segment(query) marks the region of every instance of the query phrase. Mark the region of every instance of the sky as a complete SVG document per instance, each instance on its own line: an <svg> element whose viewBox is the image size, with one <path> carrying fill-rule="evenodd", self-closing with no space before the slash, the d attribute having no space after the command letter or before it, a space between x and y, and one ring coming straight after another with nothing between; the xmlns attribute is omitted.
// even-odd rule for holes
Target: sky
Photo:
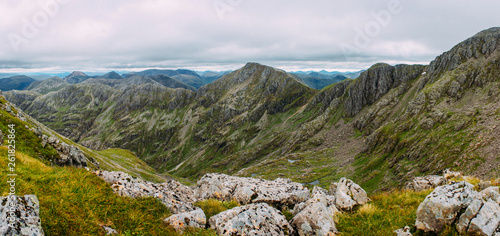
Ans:
<svg viewBox="0 0 500 236"><path fill-rule="evenodd" d="M424 0L415 1L403 0L312 0L123 0L1 0L0 5L0 73L19 72L112 71L136 71L149 68L208 70L234 70L249 62L256 62L290 71L308 70L351 71L365 69L378 62L393 64L427 64L437 56L478 32L491 27L500 26L500 1Z"/></svg>

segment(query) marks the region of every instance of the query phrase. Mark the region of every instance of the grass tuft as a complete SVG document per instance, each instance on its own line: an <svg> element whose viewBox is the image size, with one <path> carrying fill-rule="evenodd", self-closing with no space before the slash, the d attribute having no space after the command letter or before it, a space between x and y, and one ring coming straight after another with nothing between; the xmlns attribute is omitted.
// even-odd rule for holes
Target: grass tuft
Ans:
<svg viewBox="0 0 500 236"><path fill-rule="evenodd" d="M214 199L210 199L201 201L195 203L195 206L200 207L204 212L206 216L207 220L211 217L220 213L221 212L228 210L235 207L239 206L238 202L234 200L228 201L221 201Z"/></svg>

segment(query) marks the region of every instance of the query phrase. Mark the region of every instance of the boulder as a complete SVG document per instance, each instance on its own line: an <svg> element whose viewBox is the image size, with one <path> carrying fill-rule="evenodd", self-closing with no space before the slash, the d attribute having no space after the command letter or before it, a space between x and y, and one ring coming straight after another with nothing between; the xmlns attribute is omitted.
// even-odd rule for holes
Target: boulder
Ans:
<svg viewBox="0 0 500 236"><path fill-rule="evenodd" d="M466 233L476 235L486 235L488 236L495 235L495 232L500 232L500 196L498 187L489 187L478 194L460 217L457 226L457 230L461 233L465 234Z"/></svg>
<svg viewBox="0 0 500 236"><path fill-rule="evenodd" d="M294 211L295 215L290 224L293 226L299 236L311 235L334 235L337 231L333 217L338 211L334 204L334 199L328 199L325 193L327 191L315 186L311 198L305 202L295 206Z"/></svg>
<svg viewBox="0 0 500 236"><path fill-rule="evenodd" d="M3 140L4 136L1 130L0 131L0 146L2 146L4 142L4 138Z"/></svg>
<svg viewBox="0 0 500 236"><path fill-rule="evenodd" d="M204 176L197 182L196 195L199 200L209 199L212 198L222 200L236 200L241 204L256 203L263 202L280 207L286 206L290 208L296 204L307 200L309 196L309 190L301 184L290 181L292 180L279 178L273 181L246 177L236 177L223 174L212 173Z"/></svg>
<svg viewBox="0 0 500 236"><path fill-rule="evenodd" d="M417 229L427 232L439 232L446 225L450 225L455 222L461 211L469 206L478 193L473 190L473 185L466 182L456 183L437 187L432 193L428 195L425 199L419 206L416 213L417 217L415 225L416 225Z"/></svg>
<svg viewBox="0 0 500 236"><path fill-rule="evenodd" d="M263 236L267 235L272 236L277 236L292 235L294 231L281 212L265 203L256 203L233 208L229 210L220 213L210 218L209 221L210 228L215 230L220 235L235 235L258 236Z"/></svg>
<svg viewBox="0 0 500 236"><path fill-rule="evenodd" d="M189 212L197 209L193 204L196 200L194 192L191 188L183 185L177 181L173 180L158 184L142 180L142 179L133 177L126 173L120 172L96 171L96 175L102 178L106 182L110 184L115 193L122 196L128 196L133 198L144 197L155 197L161 200L163 204L170 208L172 213L176 214L184 212Z"/></svg>
<svg viewBox="0 0 500 236"><path fill-rule="evenodd" d="M202 209L193 205L197 200L192 189L174 180L170 180L163 183L157 184L133 177L126 173L120 172L96 171L96 175L102 178L106 182L110 184L115 193L122 196L128 196L133 198L144 197L154 197L159 199L165 206L169 208L173 215L164 220L166 223L174 227L178 232L182 232L187 226L204 228L206 224L206 217Z"/></svg>
<svg viewBox="0 0 500 236"><path fill-rule="evenodd" d="M361 205L366 203L371 200L367 196L366 192L357 184L351 180L346 178L341 178L338 183L333 183L330 187L330 194L335 196L335 205L340 209L344 210L351 209L356 205Z"/></svg>
<svg viewBox="0 0 500 236"><path fill-rule="evenodd" d="M184 212L176 214L174 214L164 220L165 223L172 226L177 232L182 232L184 231L186 227L205 228L206 224L206 217L202 209L200 208L196 208L195 210L188 212Z"/></svg>
<svg viewBox="0 0 500 236"><path fill-rule="evenodd" d="M444 176L434 175L428 175L430 176L419 177L415 177L412 181L408 182L405 184L405 188L411 190L416 191L420 191L437 187L448 183Z"/></svg>
<svg viewBox="0 0 500 236"><path fill-rule="evenodd" d="M39 214L39 201L35 195L27 195L23 196L12 195L0 198L0 235L4 235L9 236L13 235L32 236L37 236L44 235Z"/></svg>

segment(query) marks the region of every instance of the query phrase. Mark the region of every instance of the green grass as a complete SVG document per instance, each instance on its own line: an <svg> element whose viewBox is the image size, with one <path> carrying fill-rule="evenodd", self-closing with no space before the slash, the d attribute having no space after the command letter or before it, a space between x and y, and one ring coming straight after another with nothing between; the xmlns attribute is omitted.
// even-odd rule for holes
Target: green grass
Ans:
<svg viewBox="0 0 500 236"><path fill-rule="evenodd" d="M64 167L50 167L38 160L18 151L15 171L18 175L16 179L16 195L36 194L40 202L40 214L45 235L105 235L100 225L106 225L114 228L123 235L178 235L175 231L163 223L163 219L169 216L171 212L156 198L143 198L135 199L115 195L109 185L93 174L83 169ZM0 147L0 162L1 166L7 167L7 147ZM212 231L202 230L190 230L189 235L214 235ZM3 167L0 171L0 182L7 183L7 169ZM0 191L3 197L8 194L7 185L2 183Z"/></svg>
<svg viewBox="0 0 500 236"><path fill-rule="evenodd" d="M134 171L133 177L139 177L146 180L154 182L163 182L165 178L161 178L157 175L155 170L137 157L133 152L127 150L114 148L112 149L108 149L101 151L97 152L105 157L106 157L108 162L112 162L117 164L121 167L129 171Z"/></svg>
<svg viewBox="0 0 500 236"><path fill-rule="evenodd" d="M416 211L419 205L432 190L428 190L420 192L416 192L404 190L399 191L385 192L377 194L371 197L371 202L350 212L345 212L341 214L337 215L338 221L336 226L343 236L354 235L352 236L362 235L367 236L394 235L394 231L405 226L411 226L411 232L417 231L414 226L416 218ZM453 227L449 227L438 235L458 235L456 231ZM417 235L427 235L422 232L417 232Z"/></svg>
<svg viewBox="0 0 500 236"><path fill-rule="evenodd" d="M228 201L221 201L214 199L208 199L206 200L200 201L196 203L195 202L195 206L200 207L204 212L206 216L207 220L211 217L229 209L239 206L238 202L234 200Z"/></svg>

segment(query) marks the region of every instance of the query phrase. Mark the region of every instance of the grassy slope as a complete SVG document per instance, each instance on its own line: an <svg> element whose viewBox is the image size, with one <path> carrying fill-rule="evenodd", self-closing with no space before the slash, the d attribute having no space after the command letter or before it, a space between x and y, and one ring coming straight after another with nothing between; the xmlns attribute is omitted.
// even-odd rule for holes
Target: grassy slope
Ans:
<svg viewBox="0 0 500 236"><path fill-rule="evenodd" d="M152 198L133 199L128 197L122 197L114 194L109 185L93 174L83 169L64 167L50 167L40 161L21 152L17 152L17 159L16 171L18 175L16 181L16 191L17 195L34 194L39 198L42 227L47 235L105 235L100 225L110 226L125 235L176 235L174 230L165 226L162 220L171 215L169 211L159 200ZM7 147L0 147L0 166L7 166ZM0 181L5 184L7 180L7 169L3 167L0 171ZM3 197L8 194L7 185L2 183L0 192ZM211 235L212 231L192 231L193 234L204 235Z"/></svg>
<svg viewBox="0 0 500 236"><path fill-rule="evenodd" d="M6 134L8 124L14 124L16 132L16 161L15 172L18 176L16 178L16 195L36 194L40 202L40 211L43 229L47 235L105 235L100 225L108 225L125 235L177 235L173 229L165 226L163 219L169 216L170 212L159 200L152 198L134 199L115 195L108 184L87 170L80 168L52 166L48 160L57 156L57 152L49 145L42 147L39 138L25 126L32 126L35 121L31 119L27 122L23 122L0 109L0 129ZM93 157L100 161L102 167L107 170L131 169L130 173L138 176L160 181L161 180L154 170L141 161L131 152L119 149L113 149L98 152L78 146L84 151L87 156ZM0 153L0 183L0 193L2 197L8 194L7 175L9 173L7 155L8 150L6 146L0 146ZM188 235L213 235L213 231L201 230L189 230ZM42 126L43 132L58 136L62 140L71 144L76 144ZM4 104L6 101L0 98L0 103ZM3 144L7 144L6 136Z"/></svg>

